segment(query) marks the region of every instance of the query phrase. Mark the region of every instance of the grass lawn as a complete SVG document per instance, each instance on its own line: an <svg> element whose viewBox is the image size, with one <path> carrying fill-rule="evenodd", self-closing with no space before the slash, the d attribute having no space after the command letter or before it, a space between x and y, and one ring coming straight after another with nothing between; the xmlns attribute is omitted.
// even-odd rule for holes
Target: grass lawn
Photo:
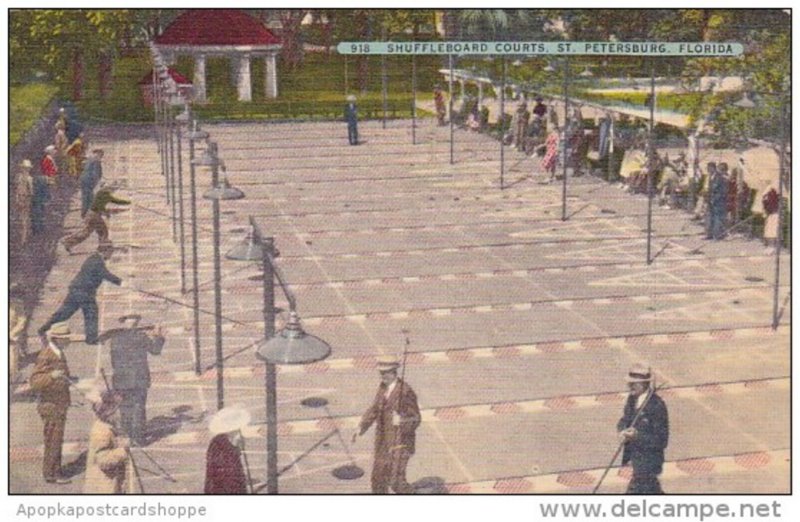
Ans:
<svg viewBox="0 0 800 522"><path fill-rule="evenodd" d="M263 59L255 58L251 60L252 102L238 102L229 60L221 57L209 57L206 64L208 104L194 106L194 110L201 120L269 119L281 120L342 119L346 93L357 95L360 115L364 119L381 118L383 114L381 57L370 57L367 70L367 90L363 94L358 87L357 60L336 54L307 53L302 65L295 70L290 70L278 64L279 98L267 99L264 92L265 66ZM115 65L113 75L114 88L108 99L100 100L96 93L91 92L93 82L87 82L87 93L79 105L84 115L96 121L152 121L152 109L144 107L138 83L151 66L147 55L120 58ZM387 114L389 118L410 117L412 104L411 65L410 57L387 57ZM417 90L418 100L432 97L432 86L441 79L437 71L441 65L438 57L418 57L417 62ZM193 60L189 56L180 58L173 67L187 78L193 78ZM87 71L87 78L93 77L93 72Z"/></svg>
<svg viewBox="0 0 800 522"><path fill-rule="evenodd" d="M10 87L9 136L11 146L16 145L29 129L38 121L47 105L54 97L57 91L55 86L43 83L33 83L29 84Z"/></svg>

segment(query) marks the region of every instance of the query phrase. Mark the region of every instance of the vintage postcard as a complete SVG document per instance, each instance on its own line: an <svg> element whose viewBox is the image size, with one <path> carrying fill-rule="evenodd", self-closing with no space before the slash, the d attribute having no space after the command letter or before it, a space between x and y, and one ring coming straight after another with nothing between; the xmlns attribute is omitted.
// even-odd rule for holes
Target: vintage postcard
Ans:
<svg viewBox="0 0 800 522"><path fill-rule="evenodd" d="M8 494L276 494L783 495L791 494L791 9L564 9L187 8L31 9L19 6L8 9L9 153L8 297L9 303Z"/></svg>

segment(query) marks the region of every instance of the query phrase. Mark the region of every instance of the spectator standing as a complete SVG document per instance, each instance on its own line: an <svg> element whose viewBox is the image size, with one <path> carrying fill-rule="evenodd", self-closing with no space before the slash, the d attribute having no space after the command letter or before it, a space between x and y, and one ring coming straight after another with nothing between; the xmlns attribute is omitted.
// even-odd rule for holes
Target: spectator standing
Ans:
<svg viewBox="0 0 800 522"><path fill-rule="evenodd" d="M728 166L725 162L718 164L715 175L709 180L709 208L710 222L708 239L719 240L724 238L725 234L728 196Z"/></svg>
<svg viewBox="0 0 800 522"><path fill-rule="evenodd" d="M440 85L434 85L434 96L435 108L437 116L437 122L439 126L444 126L445 124L446 107L443 93Z"/></svg>
<svg viewBox="0 0 800 522"><path fill-rule="evenodd" d="M43 347L39 354L29 381L31 389L38 393L37 411L43 422L44 455L43 460L43 476L46 483L67 484L71 482L62 472L62 449L67 412L71 402L70 389L70 374L64 351L69 345L69 330L65 323L57 324L51 323L52 327L40 333L43 337Z"/></svg>
<svg viewBox="0 0 800 522"><path fill-rule="evenodd" d="M44 151L44 155L40 163L41 172L45 177L49 185L54 185L57 183L58 167L55 158L57 148L53 145L48 145Z"/></svg>
<svg viewBox="0 0 800 522"><path fill-rule="evenodd" d="M50 184L47 177L40 170L35 172L32 181L33 195L31 201L31 229L33 235L39 235L45 230L45 221L46 207L47 203L50 199Z"/></svg>
<svg viewBox="0 0 800 522"><path fill-rule="evenodd" d="M514 128L515 136L515 149L522 151L523 149L524 138L527 134L527 130L530 118L530 113L527 109L527 103L523 101L520 104L515 115L515 130Z"/></svg>
<svg viewBox="0 0 800 522"><path fill-rule="evenodd" d="M33 180L31 175L32 165L29 159L25 159L20 163L15 186L15 191L12 203L12 209L11 218L17 233L17 242L16 247L20 247L27 242L31 232L32 209L33 191L34 193Z"/></svg>
<svg viewBox="0 0 800 522"><path fill-rule="evenodd" d="M28 317L25 309L24 294L23 287L18 283L12 283L9 294L9 375L10 383L14 384L18 382L20 364L23 357L27 355L27 335Z"/></svg>
<svg viewBox="0 0 800 522"><path fill-rule="evenodd" d="M344 111L344 115L348 128L348 136L349 144L352 146L358 145L358 131L357 127L358 123L358 116L356 102L356 97L353 95L349 95L345 98L347 102Z"/></svg>
<svg viewBox="0 0 800 522"><path fill-rule="evenodd" d="M233 407L220 409L209 422L209 432L214 435L208 447L206 454L206 468L204 494L248 494L247 478L242 461L244 439L241 430L250 423L250 414L244 409Z"/></svg>
<svg viewBox="0 0 800 522"><path fill-rule="evenodd" d="M770 246L777 246L780 237L779 230L779 195L774 186L770 186L768 191L762 196L762 204L765 215L764 233L763 238L765 245Z"/></svg>
<svg viewBox="0 0 800 522"><path fill-rule="evenodd" d="M76 179L78 178L83 169L83 165L85 158L85 140L84 133L80 133L76 139L70 144L66 151L68 159L68 168L70 176Z"/></svg>
<svg viewBox="0 0 800 522"><path fill-rule="evenodd" d="M65 130L65 124L59 121L55 124L56 129L56 133L54 137L54 145L56 149L55 158L59 173L63 175L67 173L67 151L69 144Z"/></svg>
<svg viewBox="0 0 800 522"><path fill-rule="evenodd" d="M533 109L532 114L537 117L544 119L548 111L547 106L543 103L543 99L540 95L535 97L536 104Z"/></svg>
<svg viewBox="0 0 800 522"><path fill-rule="evenodd" d="M85 477L83 489L83 494L119 494L124 493L125 480L130 463L128 447L130 442L117 427L119 416L118 412L122 399L120 395L112 391L108 390L99 395L92 406L95 416L95 420L90 429L87 456Z"/></svg>

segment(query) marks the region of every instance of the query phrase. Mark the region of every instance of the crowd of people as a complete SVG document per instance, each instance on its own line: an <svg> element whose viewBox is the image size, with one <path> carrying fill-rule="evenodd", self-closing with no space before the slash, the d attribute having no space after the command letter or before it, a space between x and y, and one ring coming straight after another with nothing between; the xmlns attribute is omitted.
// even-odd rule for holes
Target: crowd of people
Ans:
<svg viewBox="0 0 800 522"><path fill-rule="evenodd" d="M743 232L755 229L756 218L763 218L763 238L766 245L773 246L779 239L777 181L765 187L751 187L745 180L750 178L744 158L740 157L735 168L724 162L708 162L704 167L700 163L696 136L690 135L686 149L670 159L668 152L648 151L645 127L637 127L626 115L614 116L609 111L595 121L584 120L581 102L571 104L568 120L562 125L554 103L546 104L542 96L534 95L535 106L530 111L526 99L522 97L513 113L498 121L504 144L523 153L537 157L536 166L549 175L548 182L554 182L563 176L563 166L573 177L593 172L631 193L647 194L650 190L663 209L683 209L692 214L692 220L704 222L707 239L721 240L734 231ZM468 95L453 115L453 122L471 131L482 132L489 128L489 108ZM439 85L434 87L434 100L438 124L445 125L445 98Z"/></svg>

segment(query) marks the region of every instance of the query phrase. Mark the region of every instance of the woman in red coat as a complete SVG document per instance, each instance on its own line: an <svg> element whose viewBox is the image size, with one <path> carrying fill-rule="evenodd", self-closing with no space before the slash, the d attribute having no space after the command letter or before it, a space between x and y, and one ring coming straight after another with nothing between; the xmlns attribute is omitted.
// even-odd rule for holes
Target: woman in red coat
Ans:
<svg viewBox="0 0 800 522"><path fill-rule="evenodd" d="M242 439L241 429L249 423L250 417L249 413L239 408L224 408L217 413L209 424L210 433L216 433L209 445L206 456L205 494L248 494L248 481L242 461Z"/></svg>

